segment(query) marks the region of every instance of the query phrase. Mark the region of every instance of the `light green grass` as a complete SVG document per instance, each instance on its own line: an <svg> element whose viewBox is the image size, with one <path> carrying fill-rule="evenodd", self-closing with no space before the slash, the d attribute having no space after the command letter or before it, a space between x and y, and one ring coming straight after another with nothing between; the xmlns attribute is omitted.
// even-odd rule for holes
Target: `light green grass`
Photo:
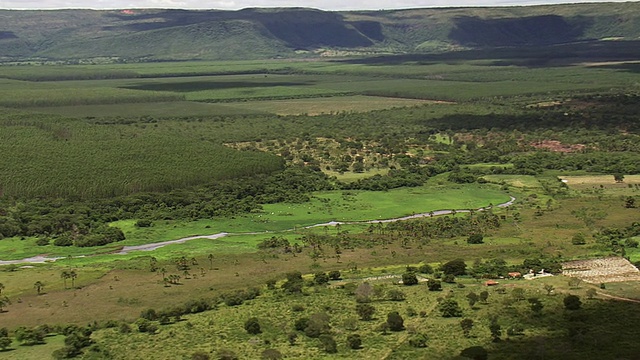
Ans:
<svg viewBox="0 0 640 360"><path fill-rule="evenodd" d="M34 108L26 109L33 112L55 114L70 117L94 117L98 118L107 116L110 117L153 117L157 118L170 117L199 116L233 115L246 114L260 113L249 107L231 106L224 104L216 104L182 101L176 101L174 102L138 103L122 104L92 105L67 106Z"/></svg>
<svg viewBox="0 0 640 360"><path fill-rule="evenodd" d="M292 115L305 114L312 115L327 114L343 112L363 112L386 109L397 107L404 107L424 105L434 103L431 101L425 100L367 96L362 96L345 96L323 97L308 99L274 100L268 101L251 101L244 103L234 103L228 104L228 106L240 108L248 108L253 110L274 113L280 115Z"/></svg>
<svg viewBox="0 0 640 360"><path fill-rule="evenodd" d="M511 186L522 188L540 188L541 186L540 182L533 176L529 175L486 175L482 177L490 182L495 183L505 183Z"/></svg>

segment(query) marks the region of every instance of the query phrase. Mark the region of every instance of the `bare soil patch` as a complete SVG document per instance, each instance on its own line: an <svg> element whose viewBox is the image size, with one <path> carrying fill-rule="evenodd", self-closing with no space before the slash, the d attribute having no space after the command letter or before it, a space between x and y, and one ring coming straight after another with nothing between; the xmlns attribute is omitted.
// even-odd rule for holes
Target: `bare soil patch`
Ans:
<svg viewBox="0 0 640 360"><path fill-rule="evenodd" d="M618 257L609 257L596 259L571 261L562 264L563 275L578 278L586 282L594 284L617 282L640 281L640 270L624 258Z"/></svg>
<svg viewBox="0 0 640 360"><path fill-rule="evenodd" d="M555 152L560 152L567 153L580 151L586 148L586 146L582 144L564 144L559 141L553 140L544 140L530 144L532 146L538 149L546 149Z"/></svg>

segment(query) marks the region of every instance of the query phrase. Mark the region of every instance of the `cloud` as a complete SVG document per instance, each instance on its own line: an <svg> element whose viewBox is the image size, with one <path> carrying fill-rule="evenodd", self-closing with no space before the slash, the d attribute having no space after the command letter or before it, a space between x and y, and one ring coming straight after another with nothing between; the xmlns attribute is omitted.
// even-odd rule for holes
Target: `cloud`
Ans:
<svg viewBox="0 0 640 360"><path fill-rule="evenodd" d="M250 7L308 7L329 10L370 10L425 7L480 6L509 6L547 4L576 3L576 0L558 0L554 1L536 0L406 0L354 0L348 1L338 0L217 0L204 2L199 0L69 0L0 0L0 8L7 9L59 9L63 8L106 9L149 8L209 9L221 9L232 10ZM584 0L581 2L597 2L602 0Z"/></svg>

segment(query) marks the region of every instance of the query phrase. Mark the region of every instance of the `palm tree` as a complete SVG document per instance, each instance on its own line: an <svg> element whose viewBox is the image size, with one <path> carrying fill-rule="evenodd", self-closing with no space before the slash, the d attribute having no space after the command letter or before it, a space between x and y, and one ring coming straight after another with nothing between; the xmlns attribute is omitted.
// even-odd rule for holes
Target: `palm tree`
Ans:
<svg viewBox="0 0 640 360"><path fill-rule="evenodd" d="M65 290L66 288L67 290L67 284L66 282L69 277L70 279L70 273L67 271L65 270L61 272L60 276L63 280Z"/></svg>
<svg viewBox="0 0 640 360"><path fill-rule="evenodd" d="M209 253L211 254L208 254L208 259L210 263L210 270L212 270L213 264L213 258L214 258L213 254Z"/></svg>
<svg viewBox="0 0 640 360"><path fill-rule="evenodd" d="M40 295L41 295L42 291L43 290L45 285L41 281L37 281L34 283L34 287L37 291L37 294Z"/></svg>
<svg viewBox="0 0 640 360"><path fill-rule="evenodd" d="M4 284L2 283L0 283L0 295L2 295L2 292L5 288Z"/></svg>
<svg viewBox="0 0 640 360"><path fill-rule="evenodd" d="M69 278L71 278L72 284L72 288L75 288L75 280L78 276L74 269L69 272Z"/></svg>

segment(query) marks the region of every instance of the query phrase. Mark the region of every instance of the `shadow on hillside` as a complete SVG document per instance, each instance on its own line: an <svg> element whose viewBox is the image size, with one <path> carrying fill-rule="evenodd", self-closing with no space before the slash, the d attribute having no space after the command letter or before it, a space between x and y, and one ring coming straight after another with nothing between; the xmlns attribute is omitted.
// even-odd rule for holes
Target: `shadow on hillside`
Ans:
<svg viewBox="0 0 640 360"><path fill-rule="evenodd" d="M610 69L618 70L623 72L640 73L640 63L627 63L625 64L606 65L602 65L599 67Z"/></svg>
<svg viewBox="0 0 640 360"><path fill-rule="evenodd" d="M493 19L482 19L475 17L461 17L454 19L454 26L448 37L456 43L466 46L500 46L547 45L567 43L581 40L585 29L589 25L586 20L571 23L561 16L553 15L545 15L532 17Z"/></svg>
<svg viewBox="0 0 640 360"><path fill-rule="evenodd" d="M313 85L315 82L248 82L217 82L213 81L209 82L197 81L192 81L190 82L153 83L143 83L136 85L123 86L122 88L137 90L160 91L183 92L188 92L210 90L216 90L240 88L256 88L280 86L300 86Z"/></svg>
<svg viewBox="0 0 640 360"><path fill-rule="evenodd" d="M146 31L204 23L232 21L250 21L258 24L272 36L286 43L291 48L312 48L324 46L349 47L366 47L374 44L367 36L376 39L384 38L380 25L376 26L370 22L350 23L345 22L342 16L336 13L310 9L291 8L272 11L261 9L245 9L237 11L201 11L167 10L156 12L143 12L136 14L115 13L110 15L126 22L124 24L106 27L105 30L111 30Z"/></svg>
<svg viewBox="0 0 640 360"><path fill-rule="evenodd" d="M489 350L489 358L494 360L509 359L531 360L556 359L570 360L601 359L631 360L637 359L640 352L640 344L637 340L637 325L640 321L640 308L638 304L617 301L595 300L587 300L583 298L583 309L575 311L560 309L545 309L541 318L523 319L525 332L525 336L513 337L493 344ZM539 336L527 336L528 331L534 331L534 327L554 335Z"/></svg>
<svg viewBox="0 0 640 360"><path fill-rule="evenodd" d="M337 62L368 65L396 65L409 63L428 64L438 62L451 62L475 60L495 60L488 65L497 66L506 66L510 65L530 67L565 66L579 64L586 62L635 60L640 59L640 41L587 41L565 44L530 46L489 47L481 49L433 54L416 54L379 56L366 58L339 60L334 60Z"/></svg>

